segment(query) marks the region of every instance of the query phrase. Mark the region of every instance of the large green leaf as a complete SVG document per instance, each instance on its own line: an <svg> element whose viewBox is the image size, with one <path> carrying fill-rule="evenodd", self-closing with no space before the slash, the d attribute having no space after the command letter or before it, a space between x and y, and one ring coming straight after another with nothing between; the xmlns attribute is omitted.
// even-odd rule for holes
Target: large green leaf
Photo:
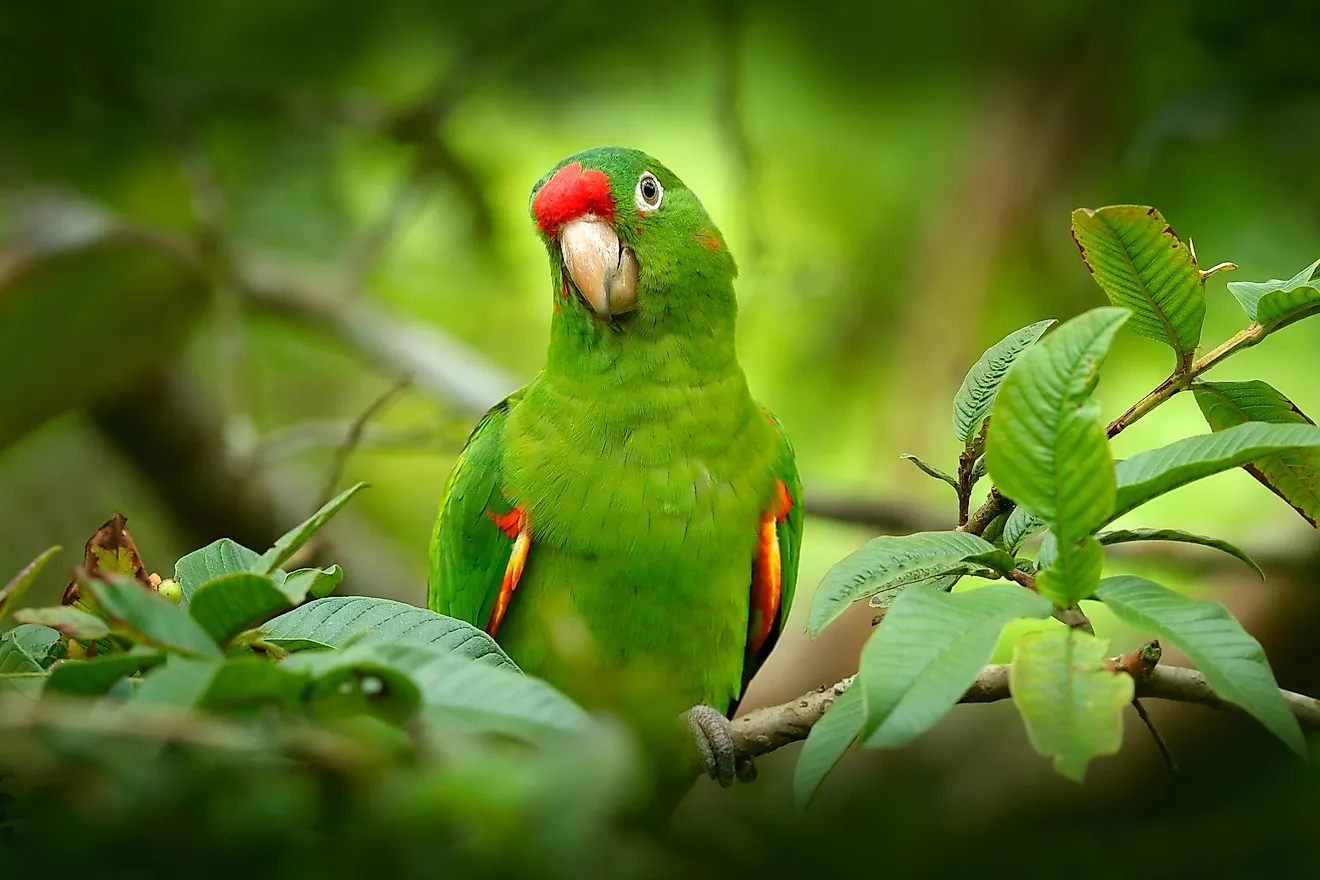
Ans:
<svg viewBox="0 0 1320 880"><path fill-rule="evenodd" d="M119 624L131 631L142 642L185 655L204 658L220 656L220 650L206 631L178 606L132 579L118 576L107 581L87 579L81 581L84 588L90 590L98 604Z"/></svg>
<svg viewBox="0 0 1320 880"><path fill-rule="evenodd" d="M260 554L227 538L222 538L205 547L190 553L179 559L175 566L175 580L179 583L183 593L182 607L187 608L190 603L193 592L204 583L227 574L254 570L261 558Z"/></svg>
<svg viewBox="0 0 1320 880"><path fill-rule="evenodd" d="M15 619L22 623L39 624L50 627L82 640L95 640L108 635L110 631L108 625L100 618L72 606L57 606L53 607L20 609L15 614Z"/></svg>
<svg viewBox="0 0 1320 880"><path fill-rule="evenodd" d="M485 633L467 623L407 604L385 599L366 597L328 597L310 602L272 620L265 626L265 640L273 644L313 642L332 647L397 642L435 646L440 649L498 666L516 667L498 645Z"/></svg>
<svg viewBox="0 0 1320 880"><path fill-rule="evenodd" d="M432 647L395 642L378 644L364 648L391 665L406 672L417 686L425 704L433 710L431 717L436 720L486 732L535 737L545 733L580 733L592 724L592 719L580 706L542 680L525 676L511 669L475 662L467 657Z"/></svg>
<svg viewBox="0 0 1320 880"><path fill-rule="evenodd" d="M1211 537L1174 529L1137 528L1139 529L1112 530L1100 533L1097 537L1100 543L1105 546L1140 541L1164 541L1195 544L1219 550L1240 560L1249 566L1264 580L1264 573L1251 557L1242 550L1231 543Z"/></svg>
<svg viewBox="0 0 1320 880"><path fill-rule="evenodd" d="M1257 422L1276 424L1315 424L1286 397L1264 381L1244 381L1240 382L1198 382L1193 385L1196 400L1212 430L1219 431L1244 423ZM1320 524L1320 450L1289 450L1243 465L1250 474L1285 500L1313 526Z"/></svg>
<svg viewBox="0 0 1320 880"><path fill-rule="evenodd" d="M222 661L218 659L197 659L176 655L168 657L166 662L146 674L142 683L133 694L128 703L131 708L145 708L191 709L200 705L222 665Z"/></svg>
<svg viewBox="0 0 1320 880"><path fill-rule="evenodd" d="M133 708L149 707L187 710L204 708L209 711L233 714L254 711L273 706L289 709L296 708L311 685L311 675L249 655L233 657L222 660L197 660L176 656L170 656L164 665L149 672L128 703Z"/></svg>
<svg viewBox="0 0 1320 880"><path fill-rule="evenodd" d="M1110 670L1102 663L1107 642L1073 629L1057 628L1023 635L1015 648L1010 674L1011 695L1025 723L1033 747L1041 754L1052 757L1056 771L1080 783L1090 760L1096 756L1117 753L1122 739L1122 710L1134 697L1134 682L1130 676Z"/></svg>
<svg viewBox="0 0 1320 880"><path fill-rule="evenodd" d="M104 695L123 677L152 668L165 660L165 654L159 650L135 649L127 652L119 652L84 660L66 660L53 667L45 692L71 696L87 697Z"/></svg>
<svg viewBox="0 0 1320 880"><path fill-rule="evenodd" d="M253 713L274 706L289 710L296 708L308 686L308 677L294 670L268 660L250 655L229 657L216 671L209 685L200 699L200 706L208 711L231 714Z"/></svg>
<svg viewBox="0 0 1320 880"><path fill-rule="evenodd" d="M259 573L268 575L272 574L332 518L336 515L355 494L368 485L362 481L343 492L324 505L307 520L290 530L278 539L273 547L261 556L260 563L253 566L253 570Z"/></svg>
<svg viewBox="0 0 1320 880"><path fill-rule="evenodd" d="M987 440L987 462L990 474L1001 491L1047 522L1062 543L1077 542L1102 524L1113 503L1115 487L1114 468L1098 406L1089 398L1114 335L1130 314L1124 309L1096 308L1061 325L1056 331L1029 349L1010 369L1001 386Z"/></svg>
<svg viewBox="0 0 1320 880"><path fill-rule="evenodd" d="M36 578L49 560L63 548L57 545L45 550L18 572L0 591L0 618L3 618L7 611L18 604Z"/></svg>
<svg viewBox="0 0 1320 880"><path fill-rule="evenodd" d="M0 635L0 674L41 673L52 663L50 652L60 640L60 632L46 626L35 624L22 624Z"/></svg>
<svg viewBox="0 0 1320 880"><path fill-rule="evenodd" d="M378 651L379 645L353 645L345 650L302 652L292 655L280 664L287 670L305 675L311 680L305 697L309 709L318 716L329 717L363 714L373 715L395 723L403 723L415 714L421 702L420 691L406 671Z"/></svg>
<svg viewBox="0 0 1320 880"><path fill-rule="evenodd" d="M824 779L861 734L865 721L865 702L863 690L855 679L853 685L836 699L833 704L811 729L798 758L794 778L795 801L800 809L805 809L814 797Z"/></svg>
<svg viewBox="0 0 1320 880"><path fill-rule="evenodd" d="M978 434L984 421L990 414L1003 377L1014 361L1057 322L1053 319L1048 319L1027 326L1013 332L987 350L968 372L953 402L953 424L955 433L959 440L966 443Z"/></svg>
<svg viewBox="0 0 1320 880"><path fill-rule="evenodd" d="M1249 422L1211 434L1189 437L1159 448L1140 453L1116 464L1118 488L1113 511L1106 521L1112 521L1156 497L1193 481L1281 452L1320 448L1320 427L1300 424L1273 424Z"/></svg>
<svg viewBox="0 0 1320 880"><path fill-rule="evenodd" d="M1230 282L1227 287L1252 320L1271 331L1287 325L1320 311L1320 283L1312 279L1320 264L1320 259L1287 281L1275 280L1264 282Z"/></svg>
<svg viewBox="0 0 1320 880"><path fill-rule="evenodd" d="M891 590L955 570L966 571L972 568L961 561L965 557L994 550L992 545L975 535L951 531L915 533L903 536L882 536L872 540L837 563L826 573L813 598L808 625L813 636L821 631L853 602L887 590Z"/></svg>
<svg viewBox="0 0 1320 880"><path fill-rule="evenodd" d="M1127 575L1104 579L1097 595L1118 618L1129 625L1172 642L1193 660L1218 696L1250 713L1298 754L1306 755L1306 743L1299 724L1282 697L1263 649L1222 604L1213 601L1191 599L1144 578Z"/></svg>
<svg viewBox="0 0 1320 880"><path fill-rule="evenodd" d="M236 634L291 609L295 605L269 576L246 572L234 572L209 580L195 590L187 612L218 644L225 644Z"/></svg>
<svg viewBox="0 0 1320 880"><path fill-rule="evenodd" d="M899 748L936 724L962 696L991 657L1004 625L1022 617L1045 618L1052 612L1049 600L1016 584L1000 583L957 594L911 589L899 596L862 651L857 686L864 689L866 717L862 735L863 748Z"/></svg>
<svg viewBox="0 0 1320 880"><path fill-rule="evenodd" d="M1142 335L1168 344L1178 356L1180 372L1190 366L1200 339L1205 310L1204 282L1191 251L1176 235L1157 209L1141 206L1109 206L1098 210L1078 209L1072 214L1072 234L1093 277L1113 304L1132 311L1129 328Z"/></svg>

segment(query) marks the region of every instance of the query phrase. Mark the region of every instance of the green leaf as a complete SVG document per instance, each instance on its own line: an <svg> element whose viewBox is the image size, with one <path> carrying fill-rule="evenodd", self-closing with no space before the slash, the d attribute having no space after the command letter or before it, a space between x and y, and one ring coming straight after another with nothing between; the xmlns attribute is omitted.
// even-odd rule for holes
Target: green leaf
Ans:
<svg viewBox="0 0 1320 880"><path fill-rule="evenodd" d="M1013 555L999 548L993 548L992 550L967 556L963 561L982 569L987 569L1006 577L1017 568L1017 562Z"/></svg>
<svg viewBox="0 0 1320 880"><path fill-rule="evenodd" d="M1122 739L1122 710L1134 697L1134 682L1130 676L1107 669L1102 662L1108 642L1072 629L1057 628L1023 635L1016 645L1010 673L1010 684L1013 700L1022 716L1033 747L1043 755L1053 757L1056 771L1080 784L1089 761L1096 756L1117 753Z"/></svg>
<svg viewBox="0 0 1320 880"><path fill-rule="evenodd" d="M406 672L378 652L379 645L355 645L344 650L323 652L311 651L294 654L280 663L284 669L307 676L312 684L305 697L310 711L321 717L340 717L348 715L369 714L394 723L403 723L415 714L421 702L419 689Z"/></svg>
<svg viewBox="0 0 1320 880"><path fill-rule="evenodd" d="M1130 310L1133 315L1128 325L1132 331L1170 346L1178 356L1178 372L1184 372L1190 365L1199 344L1205 312L1204 282L1190 249L1178 238L1159 211L1145 206L1110 206L1098 210L1078 209L1072 214L1072 234L1093 277L1114 305Z"/></svg>
<svg viewBox="0 0 1320 880"><path fill-rule="evenodd" d="M1240 560L1253 569L1263 581L1264 574L1260 567L1242 550L1230 543L1219 539L1175 529L1140 528L1136 529L1115 530L1103 532L1097 536L1100 543L1105 546L1138 541L1165 541L1196 544L1219 550Z"/></svg>
<svg viewBox="0 0 1320 880"><path fill-rule="evenodd" d="M1239 424L1254 422L1277 424L1315 424L1287 398L1267 383L1260 381L1238 382L1197 382L1192 386L1198 404L1212 430L1221 431ZM1281 497L1314 527L1320 524L1320 450L1293 450L1262 458L1243 466L1252 476Z"/></svg>
<svg viewBox="0 0 1320 880"><path fill-rule="evenodd" d="M953 423L955 436L966 444L978 434L984 421L991 413L997 393L1005 374L1016 359L1042 336L1057 321L1048 319L1027 326L1015 331L988 349L967 373L953 403Z"/></svg>
<svg viewBox="0 0 1320 880"><path fill-rule="evenodd" d="M972 563L961 563L948 574L940 574L909 582L905 581L897 585L885 589L868 599L868 607L885 610L891 607L896 598L910 587L915 587L948 593L965 576L977 570L978 566Z"/></svg>
<svg viewBox="0 0 1320 880"><path fill-rule="evenodd" d="M15 614L15 619L22 623L39 624L51 627L65 634L81 640L93 640L105 637L110 631L108 625L98 617L71 606L56 606L43 608L20 609Z"/></svg>
<svg viewBox="0 0 1320 880"><path fill-rule="evenodd" d="M1038 572L1037 585L1043 595L1062 608L1069 608L1082 599L1090 597L1099 585L1103 567L1103 548L1094 537L1087 537L1078 542L1058 546L1058 554L1049 567Z"/></svg>
<svg viewBox="0 0 1320 880"><path fill-rule="evenodd" d="M49 679L48 675L43 672L22 672L8 674L0 673L0 699L8 693L13 693L30 700L36 700L41 696Z"/></svg>
<svg viewBox="0 0 1320 880"><path fill-rule="evenodd" d="M337 564L325 569L305 568L288 573L279 587L293 605L301 604L310 595L314 598L324 598L334 591L343 578L343 571Z"/></svg>
<svg viewBox="0 0 1320 880"><path fill-rule="evenodd" d="M57 630L39 624L22 624L0 635L0 674L41 673L51 664L50 650L60 641L60 634Z"/></svg>
<svg viewBox="0 0 1320 880"><path fill-rule="evenodd" d="M1025 541L1035 534L1047 528L1044 520L1019 505L1010 513L999 542L1001 546L1012 552L1017 552Z"/></svg>
<svg viewBox="0 0 1320 880"><path fill-rule="evenodd" d="M84 660L64 660L53 668L45 692L68 696L89 697L104 695L119 681L125 677L151 668L164 662L166 655L159 650L135 649L131 651L116 653Z"/></svg>
<svg viewBox="0 0 1320 880"><path fill-rule="evenodd" d="M1030 349L1011 367L1002 384L988 435L986 456L990 474L1001 491L1044 520L1063 542L1075 542L1089 535L1103 523L1112 506L1115 490L1114 468L1098 405L1089 399L1113 337L1130 313L1120 308L1097 308L1067 322Z"/></svg>
<svg viewBox="0 0 1320 880"><path fill-rule="evenodd" d="M183 593L182 607L186 609L190 603L193 592L204 583L228 574L253 570L261 558L260 554L227 538L222 538L205 547L190 553L179 559L175 566L175 580L179 583Z"/></svg>
<svg viewBox="0 0 1320 880"><path fill-rule="evenodd" d="M593 724L591 717L577 704L542 680L525 676L514 670L476 662L466 657L432 647L398 643L385 643L363 648L392 666L406 672L419 689L422 699L432 711L430 717L481 731L535 738L547 733L581 733Z"/></svg>
<svg viewBox="0 0 1320 880"><path fill-rule="evenodd" d="M1156 449L1137 454L1117 464L1118 489L1113 511L1106 521L1112 521L1154 498L1194 481L1277 453L1320 447L1320 427L1298 424L1281 425L1251 422L1211 434L1193 436Z"/></svg>
<svg viewBox="0 0 1320 880"><path fill-rule="evenodd" d="M991 657L1004 625L1021 617L1046 618L1052 611L1049 600L1016 584L998 583L955 595L923 590L908 590L899 596L862 651L858 684L865 692L866 722L861 736L864 748L899 748L936 724L957 703Z"/></svg>
<svg viewBox="0 0 1320 880"><path fill-rule="evenodd" d="M216 643L225 644L238 633L291 609L294 605L284 591L277 587L270 577L249 572L233 572L205 582L195 590L187 612Z"/></svg>
<svg viewBox="0 0 1320 880"><path fill-rule="evenodd" d="M253 565L253 570L261 574L269 575L273 573L336 515L355 494L369 484L361 482L341 493L323 506L307 520L289 531L276 541L275 545L261 556L259 564Z"/></svg>
<svg viewBox="0 0 1320 880"><path fill-rule="evenodd" d="M84 579L80 582L85 589L90 590L98 603L115 621L130 630L140 641L193 657L219 657L220 651L216 644L204 630L178 606L132 579L120 576L107 581Z"/></svg>
<svg viewBox="0 0 1320 880"><path fill-rule="evenodd" d="M1143 578L1126 575L1104 579L1097 595L1119 619L1131 626L1172 642L1193 660L1217 695L1251 714L1299 755L1306 756L1306 742L1298 723L1282 697L1263 649L1222 604L1213 601L1191 599Z"/></svg>
<svg viewBox="0 0 1320 880"><path fill-rule="evenodd" d="M850 747L856 742L864 727L866 707L862 688L855 679L853 685L836 699L833 704L811 729L798 758L794 778L795 801L799 809L805 809L811 802L823 781Z"/></svg>
<svg viewBox="0 0 1320 880"><path fill-rule="evenodd" d="M63 548L57 544L45 550L18 572L0 591L0 618L4 617L8 609L16 606L49 560Z"/></svg>
<svg viewBox="0 0 1320 880"><path fill-rule="evenodd" d="M957 479L945 471L924 461L917 456L905 453L900 455L900 459L912 462L921 471L932 477L943 481L947 483L956 490L958 489L958 483Z"/></svg>
<svg viewBox="0 0 1320 880"><path fill-rule="evenodd" d="M487 634L464 622L404 603L378 598L350 596L318 599L301 606L270 621L266 626L266 641L278 645L310 641L333 647L342 647L351 642L355 646L392 642L429 645L497 666L517 667Z"/></svg>
<svg viewBox="0 0 1320 880"><path fill-rule="evenodd" d="M955 570L971 570L961 560L966 556L993 550L993 546L977 536L961 532L939 531L914 533L904 536L882 536L872 540L836 564L828 571L814 595L809 617L809 630L814 635L840 615L854 601Z"/></svg>
<svg viewBox="0 0 1320 880"><path fill-rule="evenodd" d="M222 665L219 659L195 659L174 655L167 658L165 663L147 673L141 685L127 703L133 708L153 707L179 709L189 709L199 706Z"/></svg>
<svg viewBox="0 0 1320 880"><path fill-rule="evenodd" d="M294 670L258 657L247 655L228 658L216 671L209 685L199 700L200 707L212 712L231 714L249 713L274 706L287 710L296 709L308 687L308 677Z"/></svg>
<svg viewBox="0 0 1320 880"><path fill-rule="evenodd" d="M1252 321L1266 328L1267 333L1320 311L1320 285L1312 279L1320 264L1319 260L1287 281L1273 280L1265 282L1229 282L1227 286Z"/></svg>

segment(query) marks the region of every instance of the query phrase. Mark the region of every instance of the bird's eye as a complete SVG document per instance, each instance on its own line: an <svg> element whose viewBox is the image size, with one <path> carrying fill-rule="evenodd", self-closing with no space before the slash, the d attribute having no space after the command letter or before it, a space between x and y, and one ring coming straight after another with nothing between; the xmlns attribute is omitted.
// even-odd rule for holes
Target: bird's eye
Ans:
<svg viewBox="0 0 1320 880"><path fill-rule="evenodd" d="M654 211L660 207L664 193L663 188L658 180L650 171L643 173L638 182L635 199L638 210L644 213Z"/></svg>

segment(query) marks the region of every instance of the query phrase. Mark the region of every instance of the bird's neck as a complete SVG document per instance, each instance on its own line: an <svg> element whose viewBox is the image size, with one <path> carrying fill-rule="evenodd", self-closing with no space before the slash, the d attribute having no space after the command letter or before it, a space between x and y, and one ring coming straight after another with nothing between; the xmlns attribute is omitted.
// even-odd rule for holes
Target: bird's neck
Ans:
<svg viewBox="0 0 1320 880"><path fill-rule="evenodd" d="M606 322L592 314L570 295L558 300L544 376L565 390L580 386L593 391L702 384L740 374L735 345L736 304L731 283L713 283L706 289L686 290L679 296L660 291L637 311Z"/></svg>

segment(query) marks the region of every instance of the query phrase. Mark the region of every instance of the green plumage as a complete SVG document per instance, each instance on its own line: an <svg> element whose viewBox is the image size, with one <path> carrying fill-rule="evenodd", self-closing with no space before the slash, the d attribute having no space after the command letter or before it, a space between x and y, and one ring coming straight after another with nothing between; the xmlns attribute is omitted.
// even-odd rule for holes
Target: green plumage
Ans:
<svg viewBox="0 0 1320 880"><path fill-rule="evenodd" d="M735 355L735 262L696 197L668 169L638 151L606 147L567 158L532 190L533 199L557 170L571 163L605 172L616 208L611 224L620 241L637 255L636 310L603 319L577 294L554 236L541 230L550 258L555 312L546 367L535 380L491 410L474 430L446 489L432 541L429 606L485 628L489 623L513 544L495 520L517 507L524 512L532 538L525 568L496 637L519 665L589 704L615 704L622 693L644 693L650 704L676 714L700 702L731 710L772 645L792 601L802 524L800 484L791 446L769 414L753 400ZM770 639L757 651L747 650L753 575L762 518L775 504L780 479L794 504L776 528L782 560L782 600ZM661 208L645 214L634 208L634 191L643 172L653 173L664 189Z"/></svg>

